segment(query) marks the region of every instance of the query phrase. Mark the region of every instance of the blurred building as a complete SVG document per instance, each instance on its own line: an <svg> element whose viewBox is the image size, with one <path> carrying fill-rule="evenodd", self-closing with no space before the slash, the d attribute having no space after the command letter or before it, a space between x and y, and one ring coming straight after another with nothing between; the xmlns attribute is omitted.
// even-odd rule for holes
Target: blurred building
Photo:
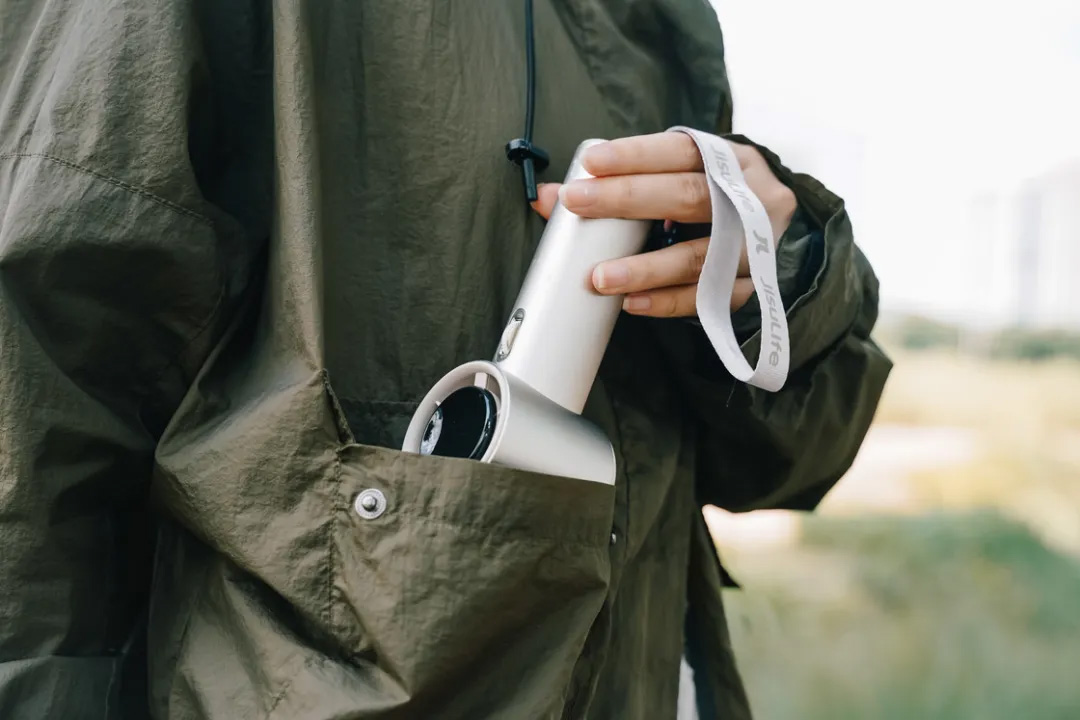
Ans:
<svg viewBox="0 0 1080 720"><path fill-rule="evenodd" d="M1013 230L1016 225L1014 208L1005 195L984 192L970 202L967 226L970 236L964 246L971 257L959 266L965 268L964 272L968 296L965 306L966 325L984 328L994 328L1015 323L1017 313L1021 311L1018 307L1020 273L1016 271L1017 256Z"/></svg>
<svg viewBox="0 0 1080 720"><path fill-rule="evenodd" d="M1029 180L1013 193L983 194L971 201L968 227L972 236L970 272L976 283L969 305L978 324L1015 325L1026 327L1080 329L1080 163L1080 159Z"/></svg>
<svg viewBox="0 0 1080 720"><path fill-rule="evenodd" d="M1080 218L1080 162L1074 162L1036 179L1024 191L1024 210L1031 218L1030 231L1021 236L1021 253L1030 253L1030 276L1025 278L1025 297L1031 297L1031 312L1022 319L1031 325L1080 328Z"/></svg>

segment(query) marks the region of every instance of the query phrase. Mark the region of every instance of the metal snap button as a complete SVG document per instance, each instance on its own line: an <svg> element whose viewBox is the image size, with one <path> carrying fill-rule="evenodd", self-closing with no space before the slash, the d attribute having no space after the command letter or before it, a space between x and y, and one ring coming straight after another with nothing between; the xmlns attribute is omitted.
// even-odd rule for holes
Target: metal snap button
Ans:
<svg viewBox="0 0 1080 720"><path fill-rule="evenodd" d="M610 544L613 546L617 544L617 534L613 531L610 536Z"/></svg>
<svg viewBox="0 0 1080 720"><path fill-rule="evenodd" d="M357 495L354 504L354 509L359 516L365 519L375 519L382 515L386 509L387 503L385 496L380 490L373 488L369 488L364 490Z"/></svg>

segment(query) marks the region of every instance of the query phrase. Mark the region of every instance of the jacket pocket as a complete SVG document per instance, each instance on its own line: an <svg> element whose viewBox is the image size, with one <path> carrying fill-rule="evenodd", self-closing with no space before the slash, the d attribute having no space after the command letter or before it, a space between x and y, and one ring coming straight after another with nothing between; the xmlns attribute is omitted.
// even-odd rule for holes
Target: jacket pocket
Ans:
<svg viewBox="0 0 1080 720"><path fill-rule="evenodd" d="M614 487L468 461L427 457L355 443L325 373L272 375L265 369L236 376L227 402L218 397L220 383L202 380L188 418L177 421L159 454L158 498L176 527L167 546L160 545L151 640L155 655L151 673L157 713L173 717L342 719L557 718L574 667L607 595Z"/></svg>
<svg viewBox="0 0 1080 720"><path fill-rule="evenodd" d="M377 674L405 704L407 717L474 718L485 717L545 718L561 707L561 699L589 631L603 603L609 582L609 542L615 488L601 484L522 471L473 461L431 457L351 443L340 449L332 552L332 621L336 633L353 652L350 660Z"/></svg>

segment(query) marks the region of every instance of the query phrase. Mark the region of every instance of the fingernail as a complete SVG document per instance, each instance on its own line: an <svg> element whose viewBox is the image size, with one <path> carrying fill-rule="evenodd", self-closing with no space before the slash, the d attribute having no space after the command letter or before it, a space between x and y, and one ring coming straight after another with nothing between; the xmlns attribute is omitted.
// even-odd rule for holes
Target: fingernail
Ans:
<svg viewBox="0 0 1080 720"><path fill-rule="evenodd" d="M595 282L596 288L600 290L615 289L625 286L629 282L630 275L628 267L622 263L614 262L616 263L609 263L598 266L595 273Z"/></svg>
<svg viewBox="0 0 1080 720"><path fill-rule="evenodd" d="M569 208L589 206L595 198L594 189L588 181L575 181L564 185L560 188L559 197L563 205Z"/></svg>
<svg viewBox="0 0 1080 720"><path fill-rule="evenodd" d="M624 300L623 307L625 311L636 312L647 311L651 306L651 299L646 296L627 296Z"/></svg>

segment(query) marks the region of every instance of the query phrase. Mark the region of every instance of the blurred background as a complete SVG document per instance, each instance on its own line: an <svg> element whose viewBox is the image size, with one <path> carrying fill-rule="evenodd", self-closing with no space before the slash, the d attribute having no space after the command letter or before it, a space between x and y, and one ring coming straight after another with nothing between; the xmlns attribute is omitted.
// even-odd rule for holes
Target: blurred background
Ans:
<svg viewBox="0 0 1080 720"><path fill-rule="evenodd" d="M855 464L813 516L775 512L708 515L721 555L743 588L731 591L728 605L733 638L758 718L1080 718L1080 1L911 0L886 4L847 0L714 0L724 33L735 106L735 129L774 149L790 168L816 176L846 200L858 241L880 277L882 314L875 337L896 363L875 422Z"/></svg>

